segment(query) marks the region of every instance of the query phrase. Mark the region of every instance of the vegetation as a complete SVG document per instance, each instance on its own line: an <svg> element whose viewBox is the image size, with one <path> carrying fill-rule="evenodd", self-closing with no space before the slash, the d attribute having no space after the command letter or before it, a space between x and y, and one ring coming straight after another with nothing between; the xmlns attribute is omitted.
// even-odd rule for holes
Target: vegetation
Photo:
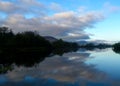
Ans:
<svg viewBox="0 0 120 86"><path fill-rule="evenodd" d="M24 32L16 34L15 35L12 31L5 27L1 27L0 30L0 48L1 52L7 49L8 51L8 49L11 50L16 50L17 53L17 51L22 52L50 52L52 48L52 45L46 40L41 36L38 34L34 32L28 31L29 32Z"/></svg>
<svg viewBox="0 0 120 86"><path fill-rule="evenodd" d="M36 63L38 63L43 60L47 56L51 53L53 48L52 47L51 43L48 43L50 42L46 40L41 36L35 32L32 32L30 31L14 34L11 29L10 31L7 27L0 27L0 73L4 73L8 70L10 70L13 68L11 67L13 63L17 65L17 66L21 65L26 66L32 66Z"/></svg>
<svg viewBox="0 0 120 86"><path fill-rule="evenodd" d="M30 67L34 66L34 65L39 63L42 62L45 58L46 57L50 54L45 54L43 57L43 54L39 53L41 54L37 54L34 52L32 52L32 54L27 52L27 53L20 52L18 53L13 53L13 51L9 51L8 53L8 51L4 51L4 52L0 54L0 73L7 73L5 72L10 71L14 69L14 65L12 64L15 64L17 66L21 66Z"/></svg>
<svg viewBox="0 0 120 86"><path fill-rule="evenodd" d="M117 53L120 53L120 41L119 43L115 43L113 46L113 51Z"/></svg>
<svg viewBox="0 0 120 86"><path fill-rule="evenodd" d="M77 43L71 42L73 43L64 41L61 39L58 40L52 43L53 49L53 53L56 54L62 55L62 54L66 52L70 52L78 50L79 47Z"/></svg>
<svg viewBox="0 0 120 86"><path fill-rule="evenodd" d="M14 64L18 66L22 65L28 67L30 67L37 63L38 63L44 60L45 58L45 57L49 56L51 52L54 52L54 54L58 54L60 55L64 53L65 52L67 52L75 50L78 46L76 43L72 43L66 42L62 40L61 39L56 41L52 43L51 43L45 39L45 38L41 36L36 32L26 31L28 32L23 32L15 34L11 30L6 27L0 27L0 73L6 73L9 69L9 71L13 69L15 67L11 66ZM58 53L59 52L61 53Z"/></svg>
<svg viewBox="0 0 120 86"><path fill-rule="evenodd" d="M18 66L24 65L22 66L30 67L42 61L48 56L52 53L55 54L62 55L63 53L77 51L78 49L79 48L84 48L88 49L101 48L99 49L103 48L110 47L110 45L103 44L95 45L91 43L85 45L79 46L78 45L77 43L72 42L68 42L64 41L61 39L57 40L53 42L51 42L47 40L43 37L41 36L36 32L32 32L30 31L18 33L16 34L11 31L13 30L11 30L6 27L0 27L0 73L6 73L9 69L9 71L13 69L14 69L13 64L14 64ZM116 45L118 46L116 43L114 46L114 49L117 49ZM118 48L120 49L120 45Z"/></svg>

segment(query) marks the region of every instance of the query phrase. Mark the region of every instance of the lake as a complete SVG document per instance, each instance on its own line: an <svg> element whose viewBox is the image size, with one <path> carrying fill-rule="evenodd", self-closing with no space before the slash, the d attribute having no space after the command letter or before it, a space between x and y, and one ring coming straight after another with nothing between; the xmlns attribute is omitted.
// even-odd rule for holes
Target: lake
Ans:
<svg viewBox="0 0 120 86"><path fill-rule="evenodd" d="M92 50L92 51L84 49L79 49L79 50L75 52L71 52L65 53L62 55L61 56L57 55L51 55L50 57L46 57L44 60L39 63L34 64L34 66L30 67L28 67L20 65L12 64L12 69L7 71L8 72L0 74L0 86L120 86L120 54L115 53L112 49L108 48L110 49L101 49L103 50L98 49Z"/></svg>

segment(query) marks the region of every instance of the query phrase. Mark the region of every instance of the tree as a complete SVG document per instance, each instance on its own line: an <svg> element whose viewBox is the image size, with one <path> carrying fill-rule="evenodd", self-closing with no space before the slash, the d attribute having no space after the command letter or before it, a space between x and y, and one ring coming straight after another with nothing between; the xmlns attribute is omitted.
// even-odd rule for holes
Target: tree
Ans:
<svg viewBox="0 0 120 86"><path fill-rule="evenodd" d="M113 46L113 51L117 52L115 53L120 53L120 41L119 43L115 43Z"/></svg>

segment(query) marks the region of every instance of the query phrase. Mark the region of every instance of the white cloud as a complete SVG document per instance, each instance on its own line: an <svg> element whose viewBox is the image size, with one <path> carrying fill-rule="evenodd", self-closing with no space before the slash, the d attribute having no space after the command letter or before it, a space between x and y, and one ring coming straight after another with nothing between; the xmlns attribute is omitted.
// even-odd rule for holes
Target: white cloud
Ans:
<svg viewBox="0 0 120 86"><path fill-rule="evenodd" d="M48 6L46 6L43 4L35 0L30 0L32 1L26 0L18 0L16 1L20 3L18 4L14 3L16 2L11 2L5 1L7 2L1 1L0 4L0 11L5 13L9 15L3 20L0 20L0 25L3 26L7 26L13 29L14 32L17 32L29 30L33 30L40 31L38 32L42 35L47 35L60 38L63 38L67 40L72 39L72 40L83 39L89 39L89 35L84 32L85 29L93 27L95 23L100 21L104 19L104 17L101 13L97 12L90 12L92 11L82 14L84 13L80 14L79 13L78 11L63 11L51 14L50 16L48 11L48 14L47 11L49 10ZM33 17L28 19L28 18L25 17L25 14L28 14L31 13L38 16L33 16ZM54 3L53 4L53 8L58 7L58 8L56 9L61 8L58 4ZM41 15L46 12L47 13L43 15L45 16L41 16ZM72 35L69 34L74 34L74 36Z"/></svg>

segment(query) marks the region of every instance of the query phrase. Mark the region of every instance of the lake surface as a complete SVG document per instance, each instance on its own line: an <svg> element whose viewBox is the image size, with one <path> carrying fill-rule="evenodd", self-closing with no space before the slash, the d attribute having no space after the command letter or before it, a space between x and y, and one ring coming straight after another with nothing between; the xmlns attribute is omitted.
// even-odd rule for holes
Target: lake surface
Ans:
<svg viewBox="0 0 120 86"><path fill-rule="evenodd" d="M47 57L41 62L31 67L19 66L15 66L17 65L13 64L13 69L12 70L7 72L8 73L0 74L0 86L120 86L120 54L117 54L110 49L105 49L101 50L97 49L92 51L89 51L84 49L80 49L76 52L73 52L65 53L61 56L57 55L53 55L49 57Z"/></svg>

